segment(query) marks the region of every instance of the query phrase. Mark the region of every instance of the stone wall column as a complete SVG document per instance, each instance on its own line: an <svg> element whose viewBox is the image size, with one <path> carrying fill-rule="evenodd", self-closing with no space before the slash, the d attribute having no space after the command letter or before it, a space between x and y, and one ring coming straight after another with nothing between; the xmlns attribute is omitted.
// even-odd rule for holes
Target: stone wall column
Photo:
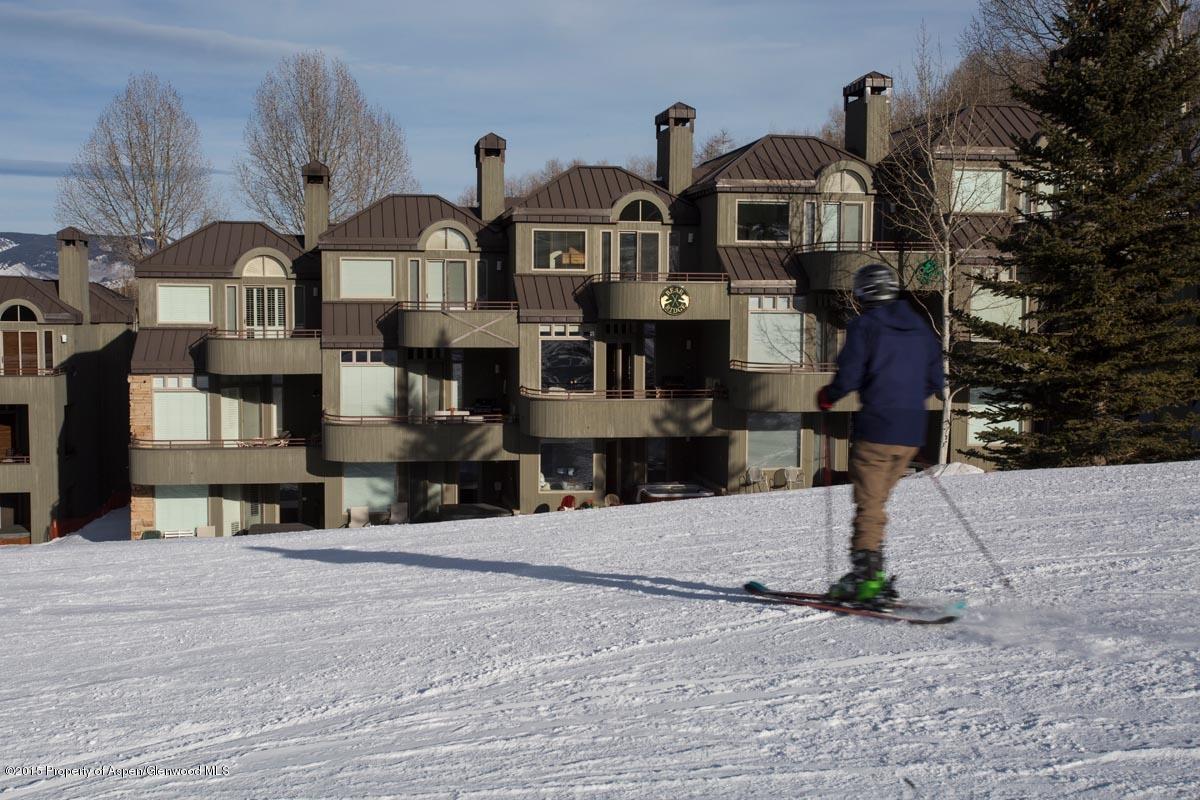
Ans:
<svg viewBox="0 0 1200 800"><path fill-rule="evenodd" d="M153 397L151 376L133 375L128 377L129 388L130 434L133 439L153 439ZM130 521L131 539L140 539L143 530L155 529L154 499L154 491L152 486L133 484L131 488Z"/></svg>

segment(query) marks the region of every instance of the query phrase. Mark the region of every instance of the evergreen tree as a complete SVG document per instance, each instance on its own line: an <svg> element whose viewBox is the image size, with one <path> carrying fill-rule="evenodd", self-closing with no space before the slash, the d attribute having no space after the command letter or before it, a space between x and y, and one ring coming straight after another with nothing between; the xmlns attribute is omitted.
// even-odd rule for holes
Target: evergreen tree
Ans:
<svg viewBox="0 0 1200 800"><path fill-rule="evenodd" d="M1038 82L1026 89L1014 88L1016 98L1043 116L1043 136L1020 143L1011 173L1029 192L1033 207L999 244L1001 268L1010 268L1014 283L983 276L978 284L1000 296L1026 299L1025 329L995 324L961 313L962 322L972 333L995 343L974 343L958 362L966 382L986 389L987 409L971 415L993 423L1032 419L1031 431L996 425L979 438L991 446L971 453L1009 468L1118 464L1185 459L1198 457L1200 341L1196 288L1200 281L1200 174L1188 154L1199 130L1200 110L1191 100L1200 95L1200 54L1195 33L1182 33L1179 23L1187 2L1152 0L1065 0L1063 13L1055 20L1063 39Z"/></svg>

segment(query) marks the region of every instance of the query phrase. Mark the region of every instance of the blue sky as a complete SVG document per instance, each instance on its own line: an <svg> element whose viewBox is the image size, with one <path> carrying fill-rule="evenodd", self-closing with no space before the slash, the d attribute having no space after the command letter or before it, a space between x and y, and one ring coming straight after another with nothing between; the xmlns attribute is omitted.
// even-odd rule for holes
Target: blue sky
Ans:
<svg viewBox="0 0 1200 800"><path fill-rule="evenodd" d="M494 129L508 140L507 169L515 174L538 166L551 156L621 163L631 155L654 154L653 115L678 99L698 108L698 139L724 126L740 144L767 132L817 127L840 98L840 87L867 71L911 71L911 49L923 20L951 61L975 5L965 0L860 0L856 3L800 0L752 0L748 2L625 0L528 0L425 2L224 2L109 0L105 2L0 2L0 231L51 232L57 229L53 209L58 176L89 133L98 115L134 72L151 71L173 84L201 129L203 146L217 173L216 181L232 218L250 218L228 171L241 150L242 134L257 84L278 58L301 49L319 49L347 61L369 99L387 109L403 125L421 189L453 198L474 180L472 145L479 136Z"/></svg>

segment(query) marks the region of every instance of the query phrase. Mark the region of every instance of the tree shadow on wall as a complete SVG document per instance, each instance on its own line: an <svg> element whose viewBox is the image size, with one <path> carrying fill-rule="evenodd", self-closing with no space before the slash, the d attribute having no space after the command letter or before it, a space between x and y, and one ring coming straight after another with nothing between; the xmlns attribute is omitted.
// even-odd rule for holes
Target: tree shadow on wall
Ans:
<svg viewBox="0 0 1200 800"><path fill-rule="evenodd" d="M761 600L746 595L740 588L719 586L670 578L614 573L591 572L558 565L539 565L523 562L485 560L396 551L373 551L332 548L298 550L263 546L256 546L248 549L279 555L284 558L316 561L334 565L379 564L424 569L497 574L521 578L618 589L655 596L761 604Z"/></svg>

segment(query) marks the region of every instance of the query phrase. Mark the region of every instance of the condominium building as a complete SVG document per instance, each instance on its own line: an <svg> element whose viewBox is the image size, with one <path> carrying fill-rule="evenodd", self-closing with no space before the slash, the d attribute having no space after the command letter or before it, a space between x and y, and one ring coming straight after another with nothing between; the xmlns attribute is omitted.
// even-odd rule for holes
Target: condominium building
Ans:
<svg viewBox="0 0 1200 800"><path fill-rule="evenodd" d="M127 461L128 408L125 383L134 336L133 302L88 279L88 235L73 227L58 232L59 276L57 281L18 276L0 276L0 544L44 542L57 532L65 532L128 488Z"/></svg>
<svg viewBox="0 0 1200 800"><path fill-rule="evenodd" d="M890 148L890 79L874 72L846 87L847 141L837 144L806 136L769 135L693 167L694 108L678 102L655 117L658 181L612 166L575 166L523 198L503 194L507 140L491 132L475 144L478 207L464 208L432 194L391 195L333 226L329 220L330 170L315 161L302 169L306 215L303 233L280 233L259 222L213 222L137 265L139 326L129 380L133 537L146 531L227 536L256 526L297 523L320 527L431 519L493 507L521 512L652 499L675 492L727 493L812 485L828 435L836 469L845 469L852 399L844 400L824 422L814 402L844 334L846 291L858 266L895 253L880 253L881 212L875 170ZM978 166L994 172L1007 151L992 146ZM1008 213L1003 198L999 210L978 209L986 224Z"/></svg>

